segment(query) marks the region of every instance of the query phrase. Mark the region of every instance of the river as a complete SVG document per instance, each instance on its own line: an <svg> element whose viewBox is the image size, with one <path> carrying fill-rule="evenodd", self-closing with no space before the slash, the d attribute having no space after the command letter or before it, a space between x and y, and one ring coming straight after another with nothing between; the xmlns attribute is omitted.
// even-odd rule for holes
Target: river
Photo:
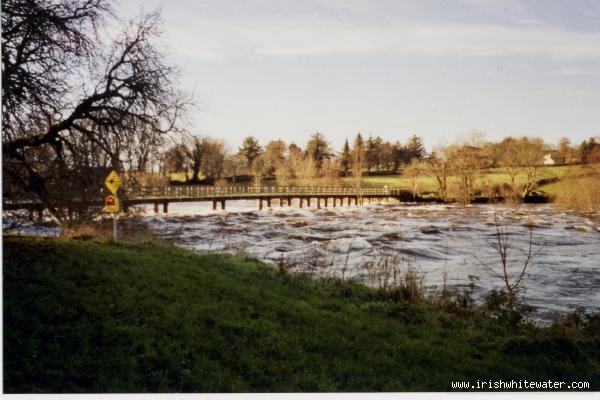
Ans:
<svg viewBox="0 0 600 400"><path fill-rule="evenodd" d="M441 287L445 274L448 285L463 287L470 283L469 276L475 276L475 296L479 298L490 289L502 287L502 282L492 271L501 272L500 258L495 248L497 227L507 230L511 249L509 253L509 271L515 276L521 268L529 246L531 232L533 253L540 251L527 268L523 281L526 302L536 308L535 317L548 321L558 312L568 312L580 305L593 312L600 311L600 221L562 212L552 205L521 205L517 211L502 205L425 205L390 203L324 208L273 207L269 210L257 211L257 201L229 201L225 211L212 211L210 203L171 203L169 214L154 215L150 206L145 209L145 219L160 237L167 238L184 247L197 251L243 252L264 261L275 264L283 262L295 270L317 269L320 275L333 275L371 282L366 266L371 261L391 256L400 264L400 268L416 270L426 288Z"/></svg>

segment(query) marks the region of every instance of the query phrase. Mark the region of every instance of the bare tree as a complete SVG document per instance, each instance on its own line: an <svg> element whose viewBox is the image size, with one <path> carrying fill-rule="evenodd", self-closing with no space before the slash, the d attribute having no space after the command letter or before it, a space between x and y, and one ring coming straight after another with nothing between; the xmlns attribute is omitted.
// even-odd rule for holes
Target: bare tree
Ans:
<svg viewBox="0 0 600 400"><path fill-rule="evenodd" d="M189 139L189 144L186 148L186 160L192 175L187 179L193 183L198 183L200 174L209 179L214 180L220 179L224 169L226 154L224 141L207 137L202 137L194 136Z"/></svg>
<svg viewBox="0 0 600 400"><path fill-rule="evenodd" d="M413 199L415 199L419 193L419 183L420 177L424 174L425 167L421 161L417 158L413 158L403 172L403 175L409 178Z"/></svg>
<svg viewBox="0 0 600 400"><path fill-rule="evenodd" d="M289 184L296 177L294 165L297 165L297 163L292 163L289 156L288 159L282 161L278 163L275 169L275 177L278 185L285 186Z"/></svg>
<svg viewBox="0 0 600 400"><path fill-rule="evenodd" d="M562 159L562 163L567 164L572 164L575 160L575 151L571 145L571 139L564 137L560 139L558 149L558 153Z"/></svg>
<svg viewBox="0 0 600 400"><path fill-rule="evenodd" d="M226 156L225 143L221 140L210 138L203 138L203 149L204 153L201 167L201 171L205 176L214 180L220 180L223 173Z"/></svg>
<svg viewBox="0 0 600 400"><path fill-rule="evenodd" d="M255 186L261 186L267 174L267 163L264 156L261 154L255 158L252 162L251 167L251 171L253 178L253 182Z"/></svg>
<svg viewBox="0 0 600 400"><path fill-rule="evenodd" d="M314 186L314 180L317 176L317 164L310 154L306 154L298 160L298 164L296 168L296 175L299 183L305 186Z"/></svg>
<svg viewBox="0 0 600 400"><path fill-rule="evenodd" d="M522 292L522 282L528 268L543 249L543 246L534 247L533 240L533 231L531 227L529 229L529 237L526 249L515 246L513 246L512 235L509 231L507 224L502 224L495 213L494 217L495 233L489 245L494 248L498 255L500 260L500 268L495 268L489 263L474 255L476 259L485 269L489 271L496 277L502 281L504 289L506 292L506 307L511 314L518 310L519 296ZM511 265L511 257L514 249L518 251L524 256L517 265Z"/></svg>
<svg viewBox="0 0 600 400"><path fill-rule="evenodd" d="M528 138L522 138L519 142L516 155L522 166L525 177L525 182L522 188L521 194L521 198L524 198L531 194L536 187L537 183L537 172L542 163L544 145L542 140L537 138L530 139Z"/></svg>
<svg viewBox="0 0 600 400"><path fill-rule="evenodd" d="M98 184L107 167L125 170L127 160L135 160L133 149L145 145L159 145L168 135L178 131L179 117L189 103L176 88L177 71L164 63L164 57L153 43L158 34L159 13L150 13L131 23L113 39L101 33L100 25L112 15L107 2L102 0L75 1L71 0L8 0L2 6L2 80L3 106L2 110L3 164L8 192L19 191L40 201L58 220L65 221L75 198L82 206L99 197ZM143 153L135 162L139 166L147 163ZM84 207L79 211L82 217L89 216ZM81 153L91 151L97 154L81 157ZM150 155L150 148L142 152Z"/></svg>
<svg viewBox="0 0 600 400"><path fill-rule="evenodd" d="M441 149L436 152L434 150L424 165L424 173L429 176L435 178L438 188L438 195L443 201L447 200L448 194L448 180L450 167L448 162Z"/></svg>
<svg viewBox="0 0 600 400"><path fill-rule="evenodd" d="M276 165L275 176L279 185L286 185L294 180L299 181L303 174L303 165L305 161L305 154L300 147L292 143L288 146L287 153L287 157Z"/></svg>
<svg viewBox="0 0 600 400"><path fill-rule="evenodd" d="M339 161L335 159L326 159L323 163L320 170L319 175L322 179L323 183L328 186L337 186L340 180L341 170Z"/></svg>
<svg viewBox="0 0 600 400"><path fill-rule="evenodd" d="M473 196L476 184L479 178L485 162L482 155L479 147L464 145L460 147L450 147L447 149L449 154L449 160L452 172L455 177L457 185L457 194L458 200L464 204L469 204Z"/></svg>
<svg viewBox="0 0 600 400"><path fill-rule="evenodd" d="M189 152L188 147L184 144L176 144L171 147L163 154L163 158L164 170L167 174L174 173L183 173L187 176L188 161L187 159Z"/></svg>
<svg viewBox="0 0 600 400"><path fill-rule="evenodd" d="M231 154L225 157L223 165L224 173L226 176L230 176L233 183L236 183L238 174L244 169L245 162L239 154Z"/></svg>
<svg viewBox="0 0 600 400"><path fill-rule="evenodd" d="M362 203L361 191L362 187L362 177L365 161L365 146L362 137L360 133L358 133L355 139L352 151L352 184L356 193L360 198Z"/></svg>
<svg viewBox="0 0 600 400"><path fill-rule="evenodd" d="M518 142L515 138L508 137L498 144L499 150L499 158L498 162L505 172L509 177L509 181L510 191L509 196L516 205L520 198L519 189L517 178L522 169L522 165L518 155Z"/></svg>

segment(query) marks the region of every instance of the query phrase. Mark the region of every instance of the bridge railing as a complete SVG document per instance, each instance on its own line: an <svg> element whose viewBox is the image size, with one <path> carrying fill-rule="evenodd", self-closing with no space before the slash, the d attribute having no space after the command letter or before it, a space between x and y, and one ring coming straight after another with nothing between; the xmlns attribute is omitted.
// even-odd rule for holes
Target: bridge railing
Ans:
<svg viewBox="0 0 600 400"><path fill-rule="evenodd" d="M357 195L362 196L369 195L373 196L377 195L386 196L392 195L393 190L386 188L362 188L358 189L350 187L331 187L297 186L224 186L220 187L202 186L169 186L165 187L154 187L124 188L122 191L125 197L129 199L167 199L190 198L215 198L242 197L246 196L251 197L262 196L266 197L303 195L301 196L340 196L344 195L353 196Z"/></svg>

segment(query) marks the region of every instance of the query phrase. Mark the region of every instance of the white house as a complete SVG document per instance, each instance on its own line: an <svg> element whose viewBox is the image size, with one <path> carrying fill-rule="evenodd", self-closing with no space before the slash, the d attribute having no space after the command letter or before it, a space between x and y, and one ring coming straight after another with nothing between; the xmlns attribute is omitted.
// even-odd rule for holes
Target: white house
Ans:
<svg viewBox="0 0 600 400"><path fill-rule="evenodd" d="M544 165L555 165L555 162L550 153L544 155L543 162Z"/></svg>
<svg viewBox="0 0 600 400"><path fill-rule="evenodd" d="M545 154L543 158L543 164L546 165L561 165L565 163L564 157L555 152L551 152L546 154Z"/></svg>

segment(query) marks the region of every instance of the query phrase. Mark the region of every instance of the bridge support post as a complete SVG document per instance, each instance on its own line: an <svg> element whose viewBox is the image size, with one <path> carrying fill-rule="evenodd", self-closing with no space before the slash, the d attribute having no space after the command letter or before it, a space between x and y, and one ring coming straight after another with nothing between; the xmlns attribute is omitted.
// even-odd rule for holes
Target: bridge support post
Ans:
<svg viewBox="0 0 600 400"><path fill-rule="evenodd" d="M327 207L328 207L328 197L325 197L324 200L324 206Z"/></svg>
<svg viewBox="0 0 600 400"><path fill-rule="evenodd" d="M165 201L163 204L163 213L166 214L168 213L168 208L169 202Z"/></svg>
<svg viewBox="0 0 600 400"><path fill-rule="evenodd" d="M317 197L317 209L320 209L321 207L321 198L319 197Z"/></svg>
<svg viewBox="0 0 600 400"><path fill-rule="evenodd" d="M283 199L281 196L279 199L279 203L280 207L283 207Z"/></svg>
<svg viewBox="0 0 600 400"><path fill-rule="evenodd" d="M43 221L43 214L44 210L43 207L39 207L37 211L37 221L38 223L42 223Z"/></svg>
<svg viewBox="0 0 600 400"><path fill-rule="evenodd" d="M215 210L217 209L217 202L218 201L214 200L212 202L212 209Z"/></svg>
<svg viewBox="0 0 600 400"><path fill-rule="evenodd" d="M304 199L301 197L299 199L299 208L303 208Z"/></svg>
<svg viewBox="0 0 600 400"><path fill-rule="evenodd" d="M354 199L354 205L357 206L358 204L358 197L357 195Z"/></svg>
<svg viewBox="0 0 600 400"><path fill-rule="evenodd" d="M337 198L335 197L333 197L333 207L336 207Z"/></svg>
<svg viewBox="0 0 600 400"><path fill-rule="evenodd" d="M310 207L311 205L311 199L309 196L307 199L307 207Z"/></svg>
<svg viewBox="0 0 600 400"><path fill-rule="evenodd" d="M225 210L225 203L226 203L225 199L223 199L220 201L221 205L221 210Z"/></svg>
<svg viewBox="0 0 600 400"><path fill-rule="evenodd" d="M159 204L158 202L154 202L154 213L157 213L155 214L159 213Z"/></svg>
<svg viewBox="0 0 600 400"><path fill-rule="evenodd" d="M263 208L263 199L261 199L263 198L259 199L259 210L262 210Z"/></svg>
<svg viewBox="0 0 600 400"><path fill-rule="evenodd" d="M267 205L270 209L271 207L271 198L268 198L267 201Z"/></svg>

